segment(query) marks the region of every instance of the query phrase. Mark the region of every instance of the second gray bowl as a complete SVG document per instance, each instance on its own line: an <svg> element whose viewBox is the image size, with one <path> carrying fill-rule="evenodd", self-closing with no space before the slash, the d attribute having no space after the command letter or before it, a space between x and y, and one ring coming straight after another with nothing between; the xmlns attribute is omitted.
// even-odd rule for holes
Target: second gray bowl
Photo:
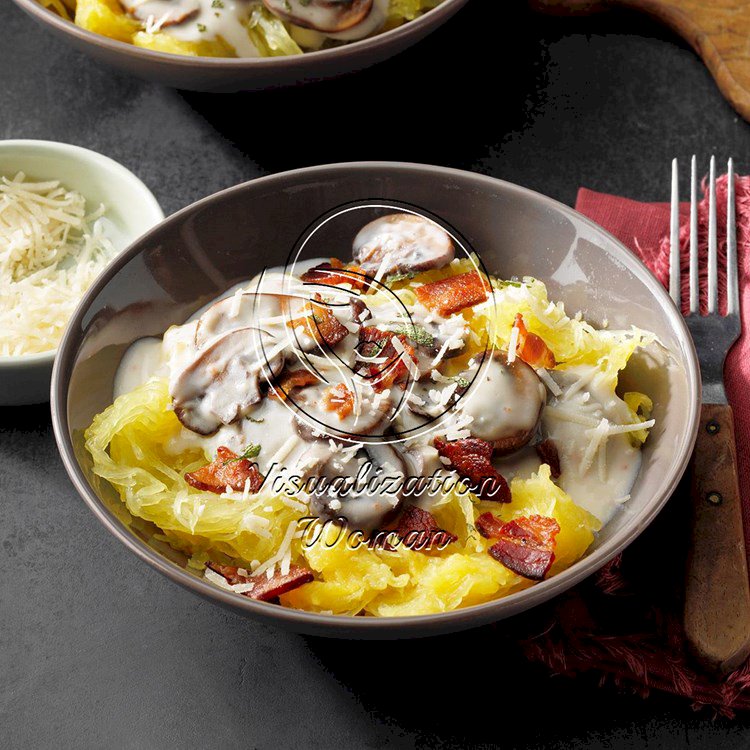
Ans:
<svg viewBox="0 0 750 750"><path fill-rule="evenodd" d="M181 56L144 49L81 28L44 7L36 0L14 0L19 7L54 34L95 59L127 73L168 86L186 90L213 92L233 92L265 89L320 80L360 70L390 57L416 43L449 19L468 0L444 0L440 5L421 16L396 28L365 39L334 48L292 56L256 58L218 58Z"/></svg>
<svg viewBox="0 0 750 750"><path fill-rule="evenodd" d="M389 638L428 635L468 628L514 615L559 594L592 573L633 541L650 523L672 493L688 463L697 430L700 392L698 367L693 344L684 321L659 283L625 247L595 224L568 207L532 191L485 176L443 168L399 163L354 163L309 168L258 179L213 195L175 214L137 241L105 272L83 300L60 347L53 375L51 402L55 434L66 468L82 497L109 532L158 571L204 597L252 617L305 633L339 637ZM533 587L494 602L442 614L400 618L341 617L302 612L252 600L214 587L185 567L185 559L153 538L153 528L130 516L113 488L92 475L82 436L93 416L111 404L114 373L125 350L138 337L161 334L170 324L180 323L209 299L270 265L282 264L305 228L332 208L358 200L402 201L426 209L452 225L481 256L488 270L502 277L533 275L547 283L551 299L562 300L569 311L582 310L587 320L620 328L636 325L655 332L671 355L670 366L656 365L648 355L636 356L624 375L653 397L656 424L644 448L642 469L628 502L598 536L584 558L560 574Z"/></svg>

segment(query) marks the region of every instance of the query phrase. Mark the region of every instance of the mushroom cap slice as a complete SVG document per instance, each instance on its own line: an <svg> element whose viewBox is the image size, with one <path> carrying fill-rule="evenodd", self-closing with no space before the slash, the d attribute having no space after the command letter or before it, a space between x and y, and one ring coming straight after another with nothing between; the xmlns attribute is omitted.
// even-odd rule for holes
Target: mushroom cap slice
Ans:
<svg viewBox="0 0 750 750"><path fill-rule="evenodd" d="M195 334L195 345L200 348L213 339L232 330L260 325L264 325L266 320L279 317L283 315L291 319L302 310L307 302L307 298L277 293L242 292L225 297L209 306L199 317Z"/></svg>
<svg viewBox="0 0 750 750"><path fill-rule="evenodd" d="M173 383L171 392L175 414L185 427L196 433L207 435L214 433L223 424L229 424L245 414L250 407L262 399L262 385L265 380L279 374L283 368L285 360L283 349L273 335L260 329L248 327L231 331L221 336L200 353L180 374Z"/></svg>
<svg viewBox="0 0 750 750"><path fill-rule="evenodd" d="M452 383L437 383L430 380L422 380L411 385L411 393L408 400L408 407L410 411L429 420L433 420L445 413L457 403L466 390L465 385L456 378Z"/></svg>
<svg viewBox="0 0 750 750"><path fill-rule="evenodd" d="M345 455L340 452L332 453L329 459L317 470L321 481L311 497L311 508L320 518L344 518L349 528L367 531L381 526L397 515L403 501L406 466L400 454L390 445L382 443L361 444L355 455Z"/></svg>
<svg viewBox="0 0 750 750"><path fill-rule="evenodd" d="M481 368L468 391L461 399L459 406L464 413L474 418L469 426L472 436L493 443L496 455L504 455L519 450L527 444L536 432L543 405L546 400L546 388L533 368L518 358L508 365L505 352L496 352L486 365Z"/></svg>
<svg viewBox="0 0 750 750"><path fill-rule="evenodd" d="M119 0L120 4L128 14L137 19L146 22L151 18L155 23L159 22L161 28L180 24L197 14L200 10L201 6L200 0Z"/></svg>
<svg viewBox="0 0 750 750"><path fill-rule="evenodd" d="M265 7L280 18L301 27L327 33L343 32L359 24L368 16L372 9L373 0L263 0Z"/></svg>
<svg viewBox="0 0 750 750"><path fill-rule="evenodd" d="M368 275L380 271L381 265L385 262L383 274L387 275L399 272L417 272L444 267L453 260L455 253L453 243L446 231L436 223L422 216L404 213L397 213L381 217L367 224L358 232L353 242L353 259Z"/></svg>
<svg viewBox="0 0 750 750"><path fill-rule="evenodd" d="M305 440L322 435L331 436L354 436L363 440L375 435L380 435L388 424L387 419L393 409L393 403L390 397L382 395L375 400L375 393L370 393L368 388L365 393L359 392L359 407L343 418L335 411L328 410L325 405L325 393L332 385L321 383L301 389L294 394L293 404L298 412L296 419L303 424L296 431Z"/></svg>

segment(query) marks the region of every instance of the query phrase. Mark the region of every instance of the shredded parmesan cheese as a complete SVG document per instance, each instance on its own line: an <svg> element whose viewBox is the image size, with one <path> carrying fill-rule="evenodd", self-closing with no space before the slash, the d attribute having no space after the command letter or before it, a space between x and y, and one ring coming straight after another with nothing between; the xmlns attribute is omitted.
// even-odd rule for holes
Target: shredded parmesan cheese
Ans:
<svg viewBox="0 0 750 750"><path fill-rule="evenodd" d="M31 183L22 172L11 178L0 176L0 276L4 290L0 302L0 354L13 356L46 352L56 348L68 321L80 299L114 254L115 249L105 235L101 219L105 209L101 205L95 212L87 214L85 198L79 193L68 190L57 181Z"/></svg>
<svg viewBox="0 0 750 750"><path fill-rule="evenodd" d="M512 364L516 359L519 331L518 325L514 325L511 331L508 347L507 358L507 363Z"/></svg>
<svg viewBox="0 0 750 750"><path fill-rule="evenodd" d="M420 374L418 368L410 356L406 352L404 345L397 337L392 337L391 343L405 365L410 374L415 380L419 380Z"/></svg>
<svg viewBox="0 0 750 750"><path fill-rule="evenodd" d="M537 375L553 395L553 396L558 397L562 395L562 390L547 371L545 368L539 368L535 370Z"/></svg>

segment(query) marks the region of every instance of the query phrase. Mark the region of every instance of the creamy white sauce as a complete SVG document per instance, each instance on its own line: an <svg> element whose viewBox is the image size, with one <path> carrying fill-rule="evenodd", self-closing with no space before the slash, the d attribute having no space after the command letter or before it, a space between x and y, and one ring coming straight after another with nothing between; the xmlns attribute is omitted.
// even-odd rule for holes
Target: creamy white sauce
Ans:
<svg viewBox="0 0 750 750"><path fill-rule="evenodd" d="M139 20L153 24L158 23L161 28L176 24L182 23L188 19L194 17L201 9L200 0L120 0L120 4L133 16Z"/></svg>
<svg viewBox="0 0 750 750"><path fill-rule="evenodd" d="M505 364L505 355L498 352L483 365L461 403L461 410L472 418L471 431L473 436L492 442L530 434L535 431L546 395L545 387L530 367L518 359L510 365Z"/></svg>
<svg viewBox="0 0 750 750"><path fill-rule="evenodd" d="M271 467L272 460L288 440L296 434L287 407L278 400L265 398L251 409L244 418L223 426L211 436L202 436L183 427L178 435L167 444L166 450L175 456L188 449L200 448L209 456L214 456L219 446L225 446L240 455L249 444L262 446L261 452L255 460L258 464L261 473L266 474Z"/></svg>
<svg viewBox="0 0 750 750"><path fill-rule="evenodd" d="M455 380L434 379L432 366L420 364L419 381L411 383L414 398L432 407L417 414L406 404L393 415L402 392L397 386L379 395L355 383L348 365L354 364L354 348L359 340L349 304L332 308L337 318L352 328L332 353L310 352L309 359L331 384L345 382L355 390L357 409L336 423L337 416L323 405L328 383L307 386L286 403L258 395L266 386L259 381L257 394L249 384L248 372L253 372L253 355L232 350L209 371L203 371L191 387L206 394L198 410L198 418L216 422L216 429L205 435L184 427L165 449L174 454L198 447L210 458L221 445L239 454L251 443L262 447L256 460L264 476L276 465L304 475L341 475L354 477L365 459L376 457L375 464L399 474L428 476L445 470L432 444L435 430L416 431L416 436L394 447L376 442L367 447L345 434L378 435L391 426L397 434L424 427L430 419L454 403L457 388ZM626 500L640 469L641 452L632 446L627 434L606 434L607 425L628 425L631 416L627 406L602 383L596 367L586 366L550 373L563 393L553 398L532 369L518 360L510 366L501 352L465 376L475 381L449 414L474 437L496 442L521 435L521 449L493 461L506 479L527 478L541 465L533 444L544 437L555 441L563 471L557 483L579 504L605 523ZM161 340L147 337L134 343L125 354L115 378L115 397L131 391L152 376L167 377L172 395L184 386L185 374L218 343L242 330L259 330L283 342L289 318L301 314L303 301L293 295L311 293L279 267L234 287L196 312L184 325L171 327ZM371 528L397 507L399 499L366 493L340 502L326 496L313 498L313 504L322 515L343 515L362 528ZM415 319L433 323L448 336L464 333L455 323L414 309ZM310 259L295 268L296 277L325 259ZM349 300L348 291L328 290L329 300ZM278 354L293 370L298 367L287 351ZM418 501L428 508L436 497L424 497ZM225 378L222 387L214 387L213 375ZM364 325L378 325L380 310Z"/></svg>
<svg viewBox="0 0 750 750"><path fill-rule="evenodd" d="M148 337L139 340L130 346L123 357L115 375L113 393L114 398L132 391L145 383L152 377L160 374L167 375L163 354L163 339Z"/></svg>
<svg viewBox="0 0 750 750"><path fill-rule="evenodd" d="M246 24L252 10L258 6L258 0L120 0L123 6L129 14L142 22L144 30L151 32L160 32L186 42L214 41L220 38L229 43L239 57L260 57L261 53L252 42L247 30ZM385 22L390 0L374 0L371 10L364 18L346 30L328 32L322 29L339 13L336 6L296 3L296 9L314 29L298 29L293 36L299 45L312 49L319 48L326 39L342 41L354 41L378 32Z"/></svg>
<svg viewBox="0 0 750 750"><path fill-rule="evenodd" d="M542 416L542 427L544 434L554 440L559 447L562 473L558 483L582 507L588 510L603 522L609 520L619 505L625 502L636 480L641 464L641 450L633 447L627 434L612 435L605 439L588 463L586 453L591 444L593 426L605 418L613 425L630 423L630 415L626 404L601 383L594 366L581 366L565 371L555 371L553 376L563 390L563 394L550 402L551 409L545 409ZM560 418L560 414L552 415L555 407L588 420L591 424L582 424Z"/></svg>
<svg viewBox="0 0 750 750"><path fill-rule="evenodd" d="M232 46L239 57L260 57L260 53L251 40L244 24L254 3L250 0L220 0L223 7L214 7L215 0L197 0L200 6L198 13L179 25L174 25L163 28L163 32L180 40L194 42L200 41L222 39Z"/></svg>
<svg viewBox="0 0 750 750"><path fill-rule="evenodd" d="M641 450L631 445L627 434L610 435L589 461L584 462L592 437L591 432L605 417L612 425L629 424L630 415L625 403L596 380L597 369L593 366L581 366L565 371L554 371L553 377L564 392L559 398L549 398L547 405L542 411L540 438L551 438L557 447L561 466L561 476L555 481L576 503L596 516L602 523L606 523L627 500L639 473L641 462ZM533 446L529 445L521 450L508 456L494 459L493 464L509 483L515 477L526 479L538 470L541 462ZM571 413L577 421L569 421Z"/></svg>

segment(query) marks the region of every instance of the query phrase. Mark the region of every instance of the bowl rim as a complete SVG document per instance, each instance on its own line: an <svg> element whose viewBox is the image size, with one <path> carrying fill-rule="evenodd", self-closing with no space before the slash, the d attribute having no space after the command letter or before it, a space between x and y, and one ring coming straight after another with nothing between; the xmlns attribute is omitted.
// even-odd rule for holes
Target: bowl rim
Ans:
<svg viewBox="0 0 750 750"><path fill-rule="evenodd" d="M441 4L429 10L420 16L397 27L338 47L307 52L300 55L249 58L245 57L195 57L162 52L135 46L83 28L51 11L36 0L13 0L18 6L42 22L53 26L64 33L68 33L83 41L105 47L129 57L150 59L179 67L193 67L220 68L229 66L234 69L272 68L293 70L306 67L308 62L323 61L374 49L400 39L407 40L419 34L424 25L439 26L469 0L442 0Z"/></svg>
<svg viewBox="0 0 750 750"><path fill-rule="evenodd" d="M102 173L117 174L134 185L142 195L143 205L154 215L157 225L166 218L164 212L151 190L137 175L122 164L112 158L92 149L60 141L37 139L0 139L0 153L20 149L29 149L59 155L73 159L84 159ZM15 355L0 355L0 368L10 369L42 364L51 364L59 348L59 343L57 348L43 352ZM111 263L139 238L135 238L109 261Z"/></svg>
<svg viewBox="0 0 750 750"><path fill-rule="evenodd" d="M697 355L687 324L664 288L641 261L616 238L590 219L567 205L533 190L490 176L459 169L415 163L387 161L357 161L304 167L261 177L227 188L197 201L176 212L143 235L117 257L82 298L66 329L52 373L50 403L55 438L66 470L77 491L101 523L121 542L140 558L166 577L193 592L224 606L251 615L257 619L296 630L331 637L383 637L418 636L456 631L503 619L526 610L563 592L598 570L639 536L658 514L674 491L687 467L698 431L701 399L701 384ZM600 547L558 574L526 589L486 603L435 614L392 617L354 617L314 613L253 600L216 587L168 560L127 530L99 499L88 483L74 455L67 414L67 387L72 373L71 364L78 351L78 329L92 301L122 267L140 252L142 245L167 224L177 224L186 216L208 206L213 201L248 189L257 184L270 186L323 172L330 179L337 172L366 171L372 169L417 173L425 177L468 176L487 189L508 191L525 196L568 215L608 240L619 259L649 290L660 304L683 348L688 389L688 426L674 450L680 461L672 475L665 475L660 490L634 520L618 531L605 547Z"/></svg>

